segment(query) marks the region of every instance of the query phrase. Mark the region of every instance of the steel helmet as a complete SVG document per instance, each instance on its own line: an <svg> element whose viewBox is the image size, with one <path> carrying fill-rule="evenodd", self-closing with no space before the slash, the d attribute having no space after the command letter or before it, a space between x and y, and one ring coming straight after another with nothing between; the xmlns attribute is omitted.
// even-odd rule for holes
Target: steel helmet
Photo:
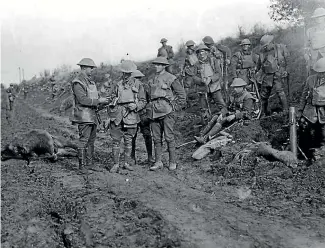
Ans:
<svg viewBox="0 0 325 248"><path fill-rule="evenodd" d="M81 66L96 67L97 67L93 60L89 58L83 58L77 65Z"/></svg>
<svg viewBox="0 0 325 248"><path fill-rule="evenodd" d="M203 44L209 44L207 45L214 44L214 41L212 37L210 36L206 36L201 40L205 43Z"/></svg>
<svg viewBox="0 0 325 248"><path fill-rule="evenodd" d="M240 44L241 46L246 45L251 45L251 43L249 39L243 39Z"/></svg>
<svg viewBox="0 0 325 248"><path fill-rule="evenodd" d="M232 87L240 87L245 86L248 84L241 78L235 78L232 83L231 86Z"/></svg>
<svg viewBox="0 0 325 248"><path fill-rule="evenodd" d="M166 57L157 57L156 59L151 62L154 64L158 64L169 65L169 63Z"/></svg>
<svg viewBox="0 0 325 248"><path fill-rule="evenodd" d="M162 38L160 42L161 43L169 41L165 38Z"/></svg>
<svg viewBox="0 0 325 248"><path fill-rule="evenodd" d="M196 43L192 40L188 40L185 44L187 47L190 46L194 46L195 44Z"/></svg>
<svg viewBox="0 0 325 248"><path fill-rule="evenodd" d="M325 72L325 57L321 58L314 64L313 69L314 71L319 72Z"/></svg>
<svg viewBox="0 0 325 248"><path fill-rule="evenodd" d="M260 44L262 47L267 45L273 41L274 37L273 35L265 35L261 38L260 43Z"/></svg>
<svg viewBox="0 0 325 248"><path fill-rule="evenodd" d="M323 8L319 8L315 9L315 10L312 16L310 17L313 18L317 18L323 16L325 16L325 9Z"/></svg>
<svg viewBox="0 0 325 248"><path fill-rule="evenodd" d="M141 71L137 70L133 71L135 72L132 72L131 76L136 78L137 77L144 77L145 76Z"/></svg>
<svg viewBox="0 0 325 248"><path fill-rule="evenodd" d="M120 71L124 72L125 73L130 73L134 72L137 68L137 67L134 63L133 61L129 60L123 60L121 64L119 66Z"/></svg>
<svg viewBox="0 0 325 248"><path fill-rule="evenodd" d="M206 45L202 44L201 44L196 48L196 52L198 52L202 50L210 51L210 50Z"/></svg>

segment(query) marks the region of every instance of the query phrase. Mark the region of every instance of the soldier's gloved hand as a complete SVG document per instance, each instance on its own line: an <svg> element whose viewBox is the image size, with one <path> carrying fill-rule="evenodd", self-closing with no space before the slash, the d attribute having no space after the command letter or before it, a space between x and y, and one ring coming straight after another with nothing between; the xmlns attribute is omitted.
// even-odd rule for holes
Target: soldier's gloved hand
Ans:
<svg viewBox="0 0 325 248"><path fill-rule="evenodd" d="M225 60L226 64L226 65L230 65L231 61L228 59Z"/></svg>
<svg viewBox="0 0 325 248"><path fill-rule="evenodd" d="M129 110L133 111L134 110L138 107L137 106L135 103L129 103L128 106Z"/></svg>

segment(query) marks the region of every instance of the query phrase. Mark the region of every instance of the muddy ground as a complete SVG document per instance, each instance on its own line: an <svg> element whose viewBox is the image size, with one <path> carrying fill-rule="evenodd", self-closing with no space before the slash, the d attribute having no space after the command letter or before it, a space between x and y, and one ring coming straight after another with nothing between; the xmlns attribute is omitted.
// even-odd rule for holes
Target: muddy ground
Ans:
<svg viewBox="0 0 325 248"><path fill-rule="evenodd" d="M302 163L295 169L290 168L279 162L266 160L249 151L255 141L268 141L277 149L285 149L287 138L287 128L285 118L276 117L268 119L234 126L229 132L234 135L234 142L199 161L192 160L191 155L196 150L196 146L187 146L178 150L179 156L178 169L172 173L166 168L156 172L149 171L145 159L145 150L142 136L138 134L137 162L134 172L122 171L118 174L110 174L103 166L112 166L109 133L98 133L96 144L96 154L100 159L101 170L92 172L87 179L77 172L77 158L61 159L54 163L44 160L39 160L32 162L33 171L26 166L26 162L15 160L6 161L1 164L1 200L2 214L1 247L153 247L168 248L174 247L267 248L271 247L296 248L305 247L318 248L325 247L325 160L312 164ZM35 92L30 92L27 100L18 99L10 123L6 120L4 110L1 115L2 131L2 146L11 140L14 134L36 128L48 130L51 134L58 135L73 139L77 139L77 128L70 125L67 115L59 116L55 110L55 102L45 102L46 95ZM200 128L192 124L199 121L195 107L178 114L176 135L178 144L191 140ZM166 152L164 159L165 165L168 157Z"/></svg>

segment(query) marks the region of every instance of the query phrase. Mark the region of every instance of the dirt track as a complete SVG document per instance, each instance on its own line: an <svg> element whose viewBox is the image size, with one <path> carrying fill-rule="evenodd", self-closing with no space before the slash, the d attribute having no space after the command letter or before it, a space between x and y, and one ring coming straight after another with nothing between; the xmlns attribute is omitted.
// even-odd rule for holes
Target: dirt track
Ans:
<svg viewBox="0 0 325 248"><path fill-rule="evenodd" d="M52 163L42 160L33 162L34 173L30 173L22 161L7 161L2 163L2 236L1 241L2 247L184 247L226 247L230 248L277 247L291 248L307 247L318 248L325 247L325 184L325 167L318 163L308 166L302 165L295 171L278 162L269 162L264 159L247 156L242 165L231 161L235 154L249 146L250 136L245 135L245 130L249 130L253 127L247 126L233 131L237 136L241 134L241 141L221 150L221 154L215 153L199 162L191 159L191 155L196 148L190 147L181 149L179 166L177 172L171 172L166 169L152 173L145 164L144 145L141 135L139 135L137 154L139 162L134 172L123 172L119 174L111 174L105 169L91 174L87 180L77 173L77 158L72 158ZM48 114L42 99L32 98L25 102L19 98L12 125L8 124L2 113L2 144L7 143L15 133L35 128L46 129L52 134L70 137L77 137L76 128L70 125L67 118ZM96 143L97 153L103 164L111 164L109 141L106 133L100 133ZM190 113L184 113L179 119L178 143L183 141L180 129L189 140L188 132L193 131L188 124L189 118L194 116ZM273 130L260 129L253 138L257 141L270 138ZM270 126L262 122L261 126Z"/></svg>

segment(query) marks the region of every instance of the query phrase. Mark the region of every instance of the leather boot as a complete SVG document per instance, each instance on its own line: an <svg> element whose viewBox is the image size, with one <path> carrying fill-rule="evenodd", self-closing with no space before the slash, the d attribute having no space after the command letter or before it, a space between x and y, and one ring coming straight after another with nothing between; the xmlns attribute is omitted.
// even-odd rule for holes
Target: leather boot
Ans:
<svg viewBox="0 0 325 248"><path fill-rule="evenodd" d="M175 170L177 165L176 164L176 153L175 142L172 141L167 143L169 155L169 170Z"/></svg>
<svg viewBox="0 0 325 248"><path fill-rule="evenodd" d="M129 171L133 171L134 170L132 166L130 164L131 156L132 146L126 146L124 150L124 163L123 168L129 170Z"/></svg>
<svg viewBox="0 0 325 248"><path fill-rule="evenodd" d="M283 112L288 112L289 108L288 110L288 104L287 99L285 93L280 93L279 96L282 107Z"/></svg>
<svg viewBox="0 0 325 248"><path fill-rule="evenodd" d="M153 160L152 151L152 140L151 136L147 136L149 137L144 137L146 149L148 158L148 163L154 163L155 161Z"/></svg>
<svg viewBox="0 0 325 248"><path fill-rule="evenodd" d="M155 142L155 163L151 168L150 166L150 170L154 171L158 169L163 168L163 164L161 160L162 156L162 146L161 142L157 142L156 144Z"/></svg>
<svg viewBox="0 0 325 248"><path fill-rule="evenodd" d="M120 148L118 147L114 147L112 148L113 156L113 161L114 165L113 166L110 170L111 173L116 173L118 171L119 167L119 162L120 152Z"/></svg>
<svg viewBox="0 0 325 248"><path fill-rule="evenodd" d="M213 136L222 130L222 124L218 123L216 123L210 130L208 133L203 136L197 137L198 136L194 136L194 137L199 144L204 144Z"/></svg>
<svg viewBox="0 0 325 248"><path fill-rule="evenodd" d="M85 148L79 148L77 149L78 153L79 169L82 173L85 173L87 169L85 167L87 166L86 155L87 149Z"/></svg>
<svg viewBox="0 0 325 248"><path fill-rule="evenodd" d="M135 162L136 163L135 151L136 143L137 133L136 133L132 140L132 144L131 157Z"/></svg>

